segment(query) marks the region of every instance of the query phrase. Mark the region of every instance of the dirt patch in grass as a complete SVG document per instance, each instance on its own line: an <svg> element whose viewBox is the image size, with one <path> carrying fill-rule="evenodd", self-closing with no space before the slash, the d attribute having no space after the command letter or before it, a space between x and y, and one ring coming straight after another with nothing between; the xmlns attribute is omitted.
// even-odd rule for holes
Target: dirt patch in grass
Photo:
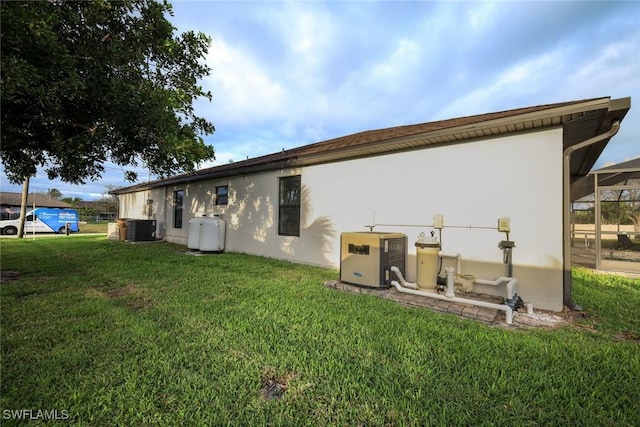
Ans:
<svg viewBox="0 0 640 427"><path fill-rule="evenodd" d="M618 339L626 341L631 341L640 342L640 336L632 332L628 331L623 331L616 335Z"/></svg>
<svg viewBox="0 0 640 427"><path fill-rule="evenodd" d="M1 271L0 274L0 283L3 283L13 281L19 279L21 275L21 273L17 271Z"/></svg>
<svg viewBox="0 0 640 427"><path fill-rule="evenodd" d="M105 292L108 297L114 299L116 299L124 297L128 295L134 294L136 292L136 288L132 285L130 284L122 288L112 289L110 289Z"/></svg>
<svg viewBox="0 0 640 427"><path fill-rule="evenodd" d="M277 375L275 367L266 367L262 369L261 380L262 387L260 391L261 397L266 400L277 399L281 398L289 388L289 382L295 378L295 374L290 373L286 373L283 375Z"/></svg>
<svg viewBox="0 0 640 427"><path fill-rule="evenodd" d="M146 289L138 288L132 284L127 285L123 287L116 287L109 283L105 283L105 284L93 287L88 290L86 294L88 296L94 296L105 297L119 302L131 309L136 311L148 308L151 304L151 298Z"/></svg>
<svg viewBox="0 0 640 427"><path fill-rule="evenodd" d="M138 288L132 285L128 285L124 287L107 292L107 296L115 300L121 301L124 305L133 310L138 311L147 308L151 305L151 299L146 290Z"/></svg>

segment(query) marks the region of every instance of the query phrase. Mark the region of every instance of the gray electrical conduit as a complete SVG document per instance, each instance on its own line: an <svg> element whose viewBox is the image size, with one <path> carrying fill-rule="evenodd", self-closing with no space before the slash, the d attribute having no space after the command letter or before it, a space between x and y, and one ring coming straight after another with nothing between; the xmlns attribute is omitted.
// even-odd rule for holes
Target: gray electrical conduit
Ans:
<svg viewBox="0 0 640 427"><path fill-rule="evenodd" d="M475 300L457 297L448 297L433 291L417 290L417 285L410 282L406 282L401 272L397 267L393 266L391 269L397 276L402 284L402 285L396 281L392 281L391 283L399 292L442 300L448 301L452 301L488 308L500 310L505 312L506 323L510 325L513 323L513 311L510 306L503 304L498 304Z"/></svg>

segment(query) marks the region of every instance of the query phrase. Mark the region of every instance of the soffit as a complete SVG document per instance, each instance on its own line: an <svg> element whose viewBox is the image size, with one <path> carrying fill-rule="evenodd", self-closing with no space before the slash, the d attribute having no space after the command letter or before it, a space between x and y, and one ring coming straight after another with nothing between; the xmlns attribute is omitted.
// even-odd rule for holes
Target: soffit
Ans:
<svg viewBox="0 0 640 427"><path fill-rule="evenodd" d="M630 98L613 99L608 103L607 107L589 111L585 111L583 115L567 122L563 128L564 145L565 149L592 137L603 133L611 129L615 121L622 121L630 108ZM608 138L573 153L571 159L570 181L572 183L588 174L591 169L608 143L611 138Z"/></svg>

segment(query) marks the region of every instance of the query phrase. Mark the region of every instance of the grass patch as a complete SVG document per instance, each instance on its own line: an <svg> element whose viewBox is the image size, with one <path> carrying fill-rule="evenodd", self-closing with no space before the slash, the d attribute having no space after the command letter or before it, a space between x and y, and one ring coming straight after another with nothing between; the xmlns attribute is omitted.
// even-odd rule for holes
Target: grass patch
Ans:
<svg viewBox="0 0 640 427"><path fill-rule="evenodd" d="M165 243L133 245L92 236L70 239L2 240L1 269L14 272L10 281L1 283L2 356L1 409L67 410L72 422L79 425L454 425L640 425L640 351L637 309L640 304L639 281L594 274L582 269L575 272L574 299L586 308L586 316L575 324L554 330L494 327L424 309L410 308L368 295L355 295L324 288L321 283L338 275L335 271L234 253L199 257L185 256L186 247Z"/></svg>
<svg viewBox="0 0 640 427"><path fill-rule="evenodd" d="M585 310L576 322L578 326L626 339L640 341L640 318L638 314L638 304L640 300L640 279L631 279L611 274L595 272L585 268L574 268L573 273L573 295L576 301L584 305Z"/></svg>
<svg viewBox="0 0 640 427"><path fill-rule="evenodd" d="M108 230L108 221L100 221L96 222L96 221L83 223L79 225L81 233L86 234L107 234Z"/></svg>

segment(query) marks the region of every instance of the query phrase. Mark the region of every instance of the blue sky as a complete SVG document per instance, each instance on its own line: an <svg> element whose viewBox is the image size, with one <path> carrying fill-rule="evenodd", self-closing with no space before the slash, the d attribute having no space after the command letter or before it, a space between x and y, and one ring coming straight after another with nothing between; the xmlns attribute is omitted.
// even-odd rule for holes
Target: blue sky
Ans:
<svg viewBox="0 0 640 427"><path fill-rule="evenodd" d="M213 93L213 102L197 101L196 110L215 124L216 132L205 139L216 149L216 161L201 165L205 167L239 160L362 131L557 102L607 96L632 98L632 107L620 130L596 164L596 168L640 156L640 25L640 2L578 2L468 2L340 1L272 2L174 1L174 15L170 21L181 31L192 29L204 32L213 39L206 61L213 71L201 84ZM56 188L66 196L91 200L99 197L107 185L126 186L121 168L109 164L102 180L77 186L48 180L44 171L31 181L32 192ZM20 191L20 186L11 186L2 172L2 191ZM149 176L142 170L138 178L146 180Z"/></svg>

